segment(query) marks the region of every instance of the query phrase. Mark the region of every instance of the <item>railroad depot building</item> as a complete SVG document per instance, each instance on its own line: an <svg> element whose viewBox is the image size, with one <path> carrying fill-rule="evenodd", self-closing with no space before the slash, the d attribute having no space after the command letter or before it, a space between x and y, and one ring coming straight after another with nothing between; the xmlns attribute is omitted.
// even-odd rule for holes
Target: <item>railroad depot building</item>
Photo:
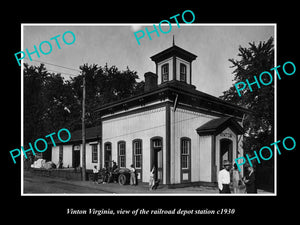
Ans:
<svg viewBox="0 0 300 225"><path fill-rule="evenodd" d="M97 132L102 137L87 141L86 164L88 169L92 169L94 164L101 168L115 160L119 167L129 167L132 163L136 169L139 182L149 182L151 166L155 165L157 169L157 176L161 183L170 186L200 184L217 182L217 175L222 166L222 162L226 159L233 162L235 158L243 156L243 150L238 144L238 140L244 131L240 124L244 114L249 112L246 109L226 102L218 98L197 90L193 83L192 63L197 56L173 44L171 47L150 57L156 66L156 72L145 72L145 88L144 93L99 107L95 111L96 115L100 118L102 123ZM63 150L59 150L59 146L52 148L52 161L58 161L60 157L68 161L71 167L76 166L82 158L74 155L76 151L81 149L81 143L71 143Z"/></svg>

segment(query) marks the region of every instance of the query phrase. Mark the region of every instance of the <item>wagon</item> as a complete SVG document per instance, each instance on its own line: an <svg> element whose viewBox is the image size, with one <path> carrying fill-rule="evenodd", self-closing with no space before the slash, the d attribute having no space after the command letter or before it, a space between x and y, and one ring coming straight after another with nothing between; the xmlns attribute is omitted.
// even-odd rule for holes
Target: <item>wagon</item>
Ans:
<svg viewBox="0 0 300 225"><path fill-rule="evenodd" d="M113 175L114 181L118 182L121 185L129 184L130 180L130 170L126 168L118 168L112 173Z"/></svg>
<svg viewBox="0 0 300 225"><path fill-rule="evenodd" d="M126 168L118 168L113 171L114 172L109 172L104 169L100 170L99 175L99 179L106 182L110 183L111 182L119 183L121 185L129 184L130 180L130 170Z"/></svg>

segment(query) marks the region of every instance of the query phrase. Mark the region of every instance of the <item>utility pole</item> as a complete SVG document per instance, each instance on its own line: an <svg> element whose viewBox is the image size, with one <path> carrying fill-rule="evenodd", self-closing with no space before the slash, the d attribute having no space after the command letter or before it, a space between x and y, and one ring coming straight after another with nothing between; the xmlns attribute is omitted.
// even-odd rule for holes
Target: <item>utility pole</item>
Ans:
<svg viewBox="0 0 300 225"><path fill-rule="evenodd" d="M85 181L86 179L86 145L85 127L85 98L86 92L85 88L86 84L85 80L85 76L84 72L82 73L83 77L83 90L82 107L82 180Z"/></svg>

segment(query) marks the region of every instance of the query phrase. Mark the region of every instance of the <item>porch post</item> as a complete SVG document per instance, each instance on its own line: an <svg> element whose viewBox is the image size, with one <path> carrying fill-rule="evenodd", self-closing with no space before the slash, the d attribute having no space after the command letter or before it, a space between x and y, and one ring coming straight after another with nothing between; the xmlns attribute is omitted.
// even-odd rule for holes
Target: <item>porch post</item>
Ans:
<svg viewBox="0 0 300 225"><path fill-rule="evenodd" d="M216 161L216 137L217 136L213 135L211 137L212 142L211 143L211 182L217 182L217 178Z"/></svg>

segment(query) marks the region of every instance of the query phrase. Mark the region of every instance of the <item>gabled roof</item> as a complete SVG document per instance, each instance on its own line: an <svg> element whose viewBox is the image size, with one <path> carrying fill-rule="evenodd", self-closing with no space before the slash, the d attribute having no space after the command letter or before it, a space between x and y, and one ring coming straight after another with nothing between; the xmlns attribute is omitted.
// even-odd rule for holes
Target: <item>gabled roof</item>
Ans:
<svg viewBox="0 0 300 225"><path fill-rule="evenodd" d="M201 136L206 135L212 135L210 134L216 135L220 133L228 127L235 133L238 134L243 134L244 132L243 128L242 128L236 120L232 117L223 117L215 119L209 121L198 128L196 129L197 133Z"/></svg>

